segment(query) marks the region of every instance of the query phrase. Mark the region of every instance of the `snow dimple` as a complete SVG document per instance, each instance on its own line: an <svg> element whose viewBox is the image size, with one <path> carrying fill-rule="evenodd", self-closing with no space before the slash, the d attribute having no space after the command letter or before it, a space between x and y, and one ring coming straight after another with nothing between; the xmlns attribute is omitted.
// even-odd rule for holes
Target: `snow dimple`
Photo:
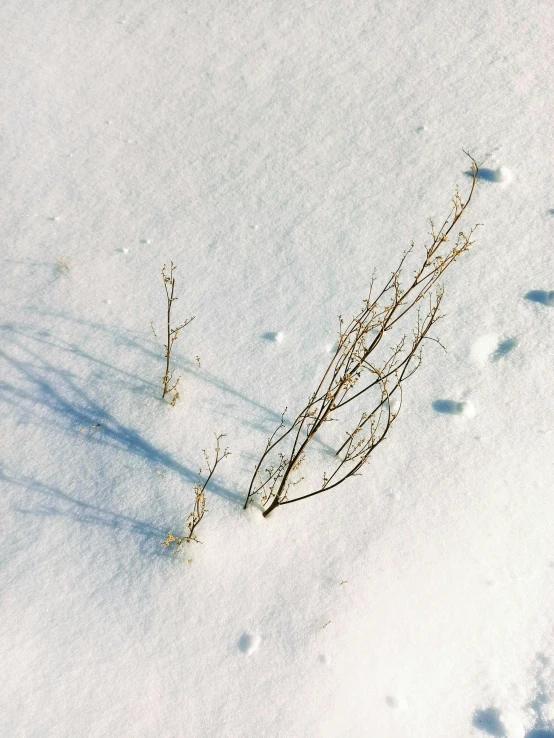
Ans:
<svg viewBox="0 0 554 738"><path fill-rule="evenodd" d="M445 399L434 400L432 404L433 409L439 414L460 415L469 418L474 417L476 413L474 405L468 401L461 401L461 402Z"/></svg>
<svg viewBox="0 0 554 738"><path fill-rule="evenodd" d="M496 176L495 181L500 182L508 182L513 179L513 175L511 171L508 167L504 166L500 166L495 172Z"/></svg>
<svg viewBox="0 0 554 738"><path fill-rule="evenodd" d="M407 702L403 698L390 694L385 696L385 702L391 709L403 711L407 709Z"/></svg>
<svg viewBox="0 0 554 738"><path fill-rule="evenodd" d="M511 337L499 342L494 352L491 357L493 361L497 361L508 354L518 345L518 339L515 337Z"/></svg>
<svg viewBox="0 0 554 738"><path fill-rule="evenodd" d="M473 345L471 351L471 355L474 360L475 361L480 364L485 364L490 358L498 346L498 337L494 334L487 334L478 338Z"/></svg>
<svg viewBox="0 0 554 738"><path fill-rule="evenodd" d="M495 169L489 168L480 168L479 171L478 178L485 181L496 183L508 183L513 179L513 175L510 169L505 166L501 166Z"/></svg>
<svg viewBox="0 0 554 738"><path fill-rule="evenodd" d="M502 713L498 708L492 707L484 709L479 709L475 711L472 722L473 726L484 732L488 735L497 738L506 738L506 729L502 719Z"/></svg>
<svg viewBox="0 0 554 738"><path fill-rule="evenodd" d="M472 418L475 416L476 412L474 405L468 401L464 401L462 402L458 402L458 414L462 415L468 418Z"/></svg>
<svg viewBox="0 0 554 738"><path fill-rule="evenodd" d="M520 716L510 712L504 712L495 707L488 707L490 708L476 710L473 716L472 723L473 726L487 735L496 738L554 738L554 732L550 726L536 725L526 732Z"/></svg>
<svg viewBox="0 0 554 738"><path fill-rule="evenodd" d="M525 295L525 299L529 301L538 303L550 307L554 307L554 291L535 290L531 290Z"/></svg>
<svg viewBox="0 0 554 738"><path fill-rule="evenodd" d="M281 343L284 339L284 334L280 331L269 331L264 333L262 337L267 341L278 343Z"/></svg>
<svg viewBox="0 0 554 738"><path fill-rule="evenodd" d="M472 725L476 728L490 736L494 736L498 738L554 738L554 732L552 723L545 714L545 708L551 701L551 691L549 685L551 681L551 664L550 659L542 654L538 654L538 671L536 677L535 695L531 702L519 707L513 705L507 709L499 709L493 706L483 709L477 709L473 714ZM534 725L526 730L523 715L527 719L532 716L534 717Z"/></svg>
<svg viewBox="0 0 554 738"><path fill-rule="evenodd" d="M501 340L494 334L486 334L476 340L471 350L471 356L475 362L482 365L490 361L497 361L511 352L519 343L518 338L514 336Z"/></svg>
<svg viewBox="0 0 554 738"><path fill-rule="evenodd" d="M319 654L318 659L322 664L326 665L330 665L332 660L330 656L326 654Z"/></svg>
<svg viewBox="0 0 554 738"><path fill-rule="evenodd" d="M248 656L252 655L258 648L261 642L261 636L244 632L240 637L238 641L238 649L243 653Z"/></svg>

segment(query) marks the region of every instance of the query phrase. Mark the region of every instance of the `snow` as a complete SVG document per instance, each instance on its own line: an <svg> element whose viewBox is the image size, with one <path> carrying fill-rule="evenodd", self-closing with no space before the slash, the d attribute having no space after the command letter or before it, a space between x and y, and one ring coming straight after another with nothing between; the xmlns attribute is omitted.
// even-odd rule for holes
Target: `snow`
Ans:
<svg viewBox="0 0 554 738"><path fill-rule="evenodd" d="M151 1L24 3L2 3L1 210L3 229L0 410L2 414L0 578L0 735L13 737L108 736L228 737L552 738L554 734L553 392L554 306L552 87L550 49L554 7L548 2L470 0L462 6L431 0L308 3ZM456 183L464 194L470 183L465 148L484 164L463 226L481 223L473 248L445 273L444 314L436 332L447 351L430 342L421 368L406 386L399 418L363 475L334 490L262 517L257 505L242 509L251 474L285 407L293 418L312 392L337 340L338 314L348 319L360 306L375 268L378 279L388 276L412 238L421 249L430 221L445 215ZM171 260L177 264L175 319L197 318L179 334L173 357L181 397L174 408L160 399L164 361L163 336L165 300L160 268ZM212 456L217 432L233 454L221 463L207 491L207 511L197 530L199 543L161 547L169 531L184 535L204 450Z"/></svg>

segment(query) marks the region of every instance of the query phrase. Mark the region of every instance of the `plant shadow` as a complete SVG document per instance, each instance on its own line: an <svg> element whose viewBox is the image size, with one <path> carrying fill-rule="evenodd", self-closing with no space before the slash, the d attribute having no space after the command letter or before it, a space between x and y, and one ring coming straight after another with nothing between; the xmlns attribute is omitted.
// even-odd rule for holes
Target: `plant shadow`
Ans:
<svg viewBox="0 0 554 738"><path fill-rule="evenodd" d="M115 345L138 351L144 356L157 362L161 362L163 355L163 346L159 351L155 351L152 346L152 338L148 342L143 338L135 335L130 331L125 332L107 326L101 323L75 318L61 313L42 311L42 315L62 321L69 322L81 328L105 333L114 341ZM280 422L281 414L241 392L204 368L200 369L195 362L188 359L178 352L175 348L173 354L182 372L194 377L198 381L206 383L262 412L265 420ZM76 345L54 339L48 343L59 349L70 352L119 375L121 383L128 388L130 380L136 381L142 390L152 393L157 392L159 386L135 374L121 370L110 364L89 354ZM9 329L21 333L34 340L42 339L44 343L47 338L52 339L50 332L32 333L24 332L17 326L5 323L0 329Z"/></svg>
<svg viewBox="0 0 554 738"><path fill-rule="evenodd" d="M0 326L5 350L0 355L13 367L10 376L19 376L19 381L0 383L0 400L18 407L21 413L34 412L38 408L46 409L48 421L64 432L84 432L89 443L114 446L151 463L176 473L190 483L197 482L197 471L181 463L170 454L154 445L135 429L122 423L85 389L83 380L70 371L59 368L45 358L50 350L83 360L92 370L91 377L105 381L128 392L139 393L154 397L158 394L158 385L134 372L125 370L88 351L81 345L64 339L48 326L41 329L33 322L32 327L7 322ZM177 353L176 357L183 373L209 385L219 392L236 399L260 412L257 419L235 412L232 404L216 400L218 412L222 414L222 408L229 408L228 417L236 423L238 419L241 424L270 435L276 425L281 422L281 413L275 411L236 389L220 378ZM79 330L79 336L98 333L107 335L115 347L138 352L153 362L159 363L162 353L157 352L152 339L97 322L81 319L57 312L27 309L26 313L32 313L34 322L39 317L76 326ZM242 507L244 496L211 480L208 491ZM316 444L324 453L334 457L335 450L316 437ZM257 460L260 454L256 451L250 458ZM285 427L290 427L292 422L284 419ZM8 350L11 342L13 351Z"/></svg>
<svg viewBox="0 0 554 738"><path fill-rule="evenodd" d="M197 364L180 354L178 350L174 350L174 355L183 374L187 374L200 382L208 384L220 392L235 398L260 412L259 420L254 421L243 417L239 419L243 425L270 435L282 419L286 429L293 423L276 411L238 390L206 369L200 369ZM48 331L30 333L10 324L4 324L0 329L10 329L34 340L80 357L116 375L119 384L129 390L129 381L136 382L133 392L143 392L153 395L159 390L157 385L135 374L120 369L86 352L76 345L53 337ZM154 351L151 346L152 341L146 342L144 338L109 327L101 323L75 318L58 312L45 312L45 316L72 323L83 328L104 333L110 336L115 345L138 351L148 358L160 363L162 353ZM329 455L334 457L335 449L316 437L313 442ZM226 415L222 411L223 403L217 399L217 407L220 415ZM227 417L237 422L237 414L227 413Z"/></svg>
<svg viewBox="0 0 554 738"><path fill-rule="evenodd" d="M0 469L0 480L5 483L22 488L39 496L40 501L32 507L14 507L15 511L22 514L40 517L48 517L63 516L83 526L98 526L121 532L127 531L141 538L140 551L146 554L167 557L169 552L160 545L167 534L167 530L138 519L79 499L70 495L56 487L44 484L32 478L26 477L17 478L8 476Z"/></svg>
<svg viewBox="0 0 554 738"><path fill-rule="evenodd" d="M480 180L495 183L499 183L505 181L505 179L501 171L495 169L484 167L480 167L478 173L477 179ZM467 176L473 178L473 173L471 170L467 170L463 173Z"/></svg>
<svg viewBox="0 0 554 738"><path fill-rule="evenodd" d="M197 479L197 472L176 460L171 454L156 446L135 429L122 423L111 413L83 389L75 375L69 371L57 368L43 357L14 339L13 348L25 355L25 359L18 358L0 349L0 355L12 369L9 375L18 377L18 383L0 382L0 400L17 407L21 411L35 412L37 407L47 411L49 422L64 432L82 432L86 429L96 431L85 435L88 442L119 449L176 473L192 485ZM213 480L209 486L210 492L237 504L242 504L242 497Z"/></svg>
<svg viewBox="0 0 554 738"><path fill-rule="evenodd" d="M525 738L554 738L554 730L551 722L544 714L544 707L551 702L551 689L549 685L551 681L547 674L547 670L551 670L551 660L543 654L537 654L538 666L536 678L535 694L533 700L525 708L530 709L534 717L534 725L523 734L523 726L517 732ZM507 729L501 710L496 707L492 706L484 709L475 709L472 718L472 726L495 738L506 738L510 735L514 735L511 729Z"/></svg>

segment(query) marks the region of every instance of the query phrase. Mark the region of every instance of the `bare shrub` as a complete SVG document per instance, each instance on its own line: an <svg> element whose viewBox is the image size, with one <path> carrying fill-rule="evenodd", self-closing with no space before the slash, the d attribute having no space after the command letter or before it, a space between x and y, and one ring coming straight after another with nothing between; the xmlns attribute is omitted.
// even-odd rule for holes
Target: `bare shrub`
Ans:
<svg viewBox="0 0 554 738"><path fill-rule="evenodd" d="M215 458L211 463L206 450L203 450L204 459L207 466L208 474L203 484L201 482L202 468L199 469L198 481L193 486L195 496L195 500L193 510L188 517L186 522L188 533L182 538L177 538L170 532L168 533L166 539L160 544L167 547L172 543L177 547L183 543L193 541L201 543L196 536L196 529L203 518L206 511L206 506L205 491L219 463L232 453L226 447L222 452L220 441L226 434L216 435Z"/></svg>
<svg viewBox="0 0 554 738"><path fill-rule="evenodd" d="M375 295L375 273L371 279L369 293L360 311L347 325L339 315L339 340L335 351L316 389L288 428L285 424L284 413L278 426L268 441L254 472L245 503L245 508L254 496L260 495L265 517L278 506L306 499L337 487L351 477L358 475L374 451L385 439L401 408L403 383L420 367L423 342L427 340L439 341L429 335L429 331L441 317L439 310L444 290L437 282L446 269L463 253L469 249L474 228L467 234L455 229L473 195L478 173L478 163L470 156L472 164L472 182L467 198L463 202L457 187L448 217L437 230L431 221L431 244L424 246L424 253L406 287L400 282L410 257L414 255L414 243L405 253L383 288ZM304 479L300 472L308 452L325 425L341 417L352 423L344 441L337 450L334 468L325 472L312 491L294 496L294 491ZM414 322L411 336L406 335L399 324L413 308ZM392 345L382 342L385 336L392 340Z"/></svg>

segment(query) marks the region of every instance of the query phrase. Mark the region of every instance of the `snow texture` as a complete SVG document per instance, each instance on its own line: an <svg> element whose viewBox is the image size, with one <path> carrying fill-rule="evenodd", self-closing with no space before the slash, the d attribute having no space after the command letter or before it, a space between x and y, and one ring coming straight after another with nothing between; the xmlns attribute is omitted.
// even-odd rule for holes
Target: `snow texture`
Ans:
<svg viewBox="0 0 554 738"><path fill-rule="evenodd" d="M308 2L135 0L33 3L2 2L1 27L1 337L0 735L10 738L106 737L285 738L554 738L553 362L554 338L554 232L552 36L554 5L546 0L469 0L461 6L435 0ZM365 472L342 487L263 517L258 507L241 508L254 466L286 406L291 417L306 403L337 339L338 314L348 318L358 310L374 269L379 280L389 275L412 238L421 250L432 218L445 216L457 182L463 195L470 184L465 148L484 164L463 227L481 222L474 247L445 274L444 318L436 328L447 352L429 341L420 371L407 383L399 420ZM176 320L197 316L180 334L172 356L181 396L174 408L161 400L165 298L160 268L176 262ZM212 455L217 432L230 450L207 489L207 510L194 541L176 548L161 546L169 531L184 536L203 450Z"/></svg>

